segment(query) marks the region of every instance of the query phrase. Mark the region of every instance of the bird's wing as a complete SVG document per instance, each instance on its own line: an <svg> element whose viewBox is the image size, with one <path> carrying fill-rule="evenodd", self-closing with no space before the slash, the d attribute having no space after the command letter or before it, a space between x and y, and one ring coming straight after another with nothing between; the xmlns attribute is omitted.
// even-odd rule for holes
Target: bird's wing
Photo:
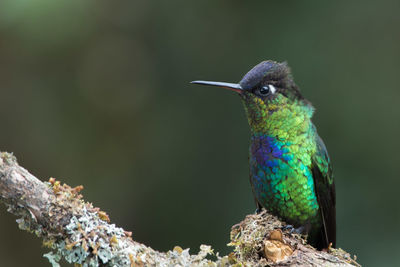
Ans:
<svg viewBox="0 0 400 267"><path fill-rule="evenodd" d="M315 187L315 189L321 213L323 227L321 230L322 243L320 247L324 248L328 247L329 243L332 243L332 246L335 247L336 239L336 212L335 185L333 179L333 175L329 157L325 146L321 138L316 134L316 145L317 143L316 152L312 158L312 171Z"/></svg>

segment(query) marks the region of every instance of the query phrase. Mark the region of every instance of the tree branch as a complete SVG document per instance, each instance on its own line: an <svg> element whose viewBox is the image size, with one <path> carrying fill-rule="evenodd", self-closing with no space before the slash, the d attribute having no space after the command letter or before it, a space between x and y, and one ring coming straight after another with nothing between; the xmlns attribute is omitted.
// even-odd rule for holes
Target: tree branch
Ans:
<svg viewBox="0 0 400 267"><path fill-rule="evenodd" d="M34 233L43 239L43 244L53 250L43 256L48 258L53 267L58 266L61 259L83 266L234 266L266 266L359 266L349 254L340 249L330 249L329 253L318 251L308 245L301 236L282 230L283 223L265 211L259 214L248 215L242 222L232 227L230 246L234 247L234 252L226 256L219 256L217 252L212 261L206 256L214 254L210 246L202 245L198 254L189 255L189 249L184 250L177 246L171 251L165 253L156 251L131 239L131 233L111 224L106 213L84 201L79 193L84 188L80 186L73 188L67 185L62 185L53 178L44 183L39 180L18 164L14 156L8 153L0 153L0 199L8 208L8 212L12 213L19 217L17 221L19 228Z"/></svg>

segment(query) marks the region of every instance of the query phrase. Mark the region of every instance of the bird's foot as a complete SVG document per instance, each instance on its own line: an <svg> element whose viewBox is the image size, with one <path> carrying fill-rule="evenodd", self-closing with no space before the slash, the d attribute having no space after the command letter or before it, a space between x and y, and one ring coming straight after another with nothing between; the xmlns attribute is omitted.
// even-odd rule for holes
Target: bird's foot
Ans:
<svg viewBox="0 0 400 267"><path fill-rule="evenodd" d="M282 227L282 230L285 231L289 231L291 234L294 230L294 226L292 225L286 225Z"/></svg>
<svg viewBox="0 0 400 267"><path fill-rule="evenodd" d="M289 231L292 235L293 233L298 234L305 234L306 230L307 229L303 226L299 226L301 227L296 228L292 225L286 225L282 227L282 230L287 231Z"/></svg>

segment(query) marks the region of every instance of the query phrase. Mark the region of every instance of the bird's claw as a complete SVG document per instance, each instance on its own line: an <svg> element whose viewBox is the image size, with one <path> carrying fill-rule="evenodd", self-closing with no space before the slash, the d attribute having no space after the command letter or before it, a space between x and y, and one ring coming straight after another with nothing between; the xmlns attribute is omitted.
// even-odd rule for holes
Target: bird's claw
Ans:
<svg viewBox="0 0 400 267"><path fill-rule="evenodd" d="M293 225L286 225L282 227L282 230L285 231L289 231L291 234L293 232L295 228L294 227Z"/></svg>
<svg viewBox="0 0 400 267"><path fill-rule="evenodd" d="M282 230L287 231L289 231L289 233L294 234L292 233L299 234L303 234L305 230L305 227L303 226L299 226L301 227L296 228L292 225L286 225L282 227Z"/></svg>

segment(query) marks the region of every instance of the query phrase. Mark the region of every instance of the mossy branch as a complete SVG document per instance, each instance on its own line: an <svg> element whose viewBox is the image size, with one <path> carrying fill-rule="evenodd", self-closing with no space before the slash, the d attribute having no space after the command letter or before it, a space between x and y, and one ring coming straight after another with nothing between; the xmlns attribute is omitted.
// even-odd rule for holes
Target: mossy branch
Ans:
<svg viewBox="0 0 400 267"><path fill-rule="evenodd" d="M46 182L42 182L19 165L13 155L8 153L0 153L0 199L8 208L9 212L19 217L17 221L19 228L34 233L43 239L43 244L52 250L45 255L53 266L59 266L59 261L63 259L78 266L267 266L359 266L347 253L339 249L331 249L327 252L318 251L308 245L302 237L282 230L283 223L265 211L259 214L248 215L242 222L232 227L230 245L235 251L225 257L214 253L210 246L202 245L198 254L189 254L189 249L183 249L177 246L172 251L160 252L134 241L129 233L111 223L106 213L84 201L79 193L84 188L80 186L72 188L51 178ZM213 260L206 257L214 254Z"/></svg>

